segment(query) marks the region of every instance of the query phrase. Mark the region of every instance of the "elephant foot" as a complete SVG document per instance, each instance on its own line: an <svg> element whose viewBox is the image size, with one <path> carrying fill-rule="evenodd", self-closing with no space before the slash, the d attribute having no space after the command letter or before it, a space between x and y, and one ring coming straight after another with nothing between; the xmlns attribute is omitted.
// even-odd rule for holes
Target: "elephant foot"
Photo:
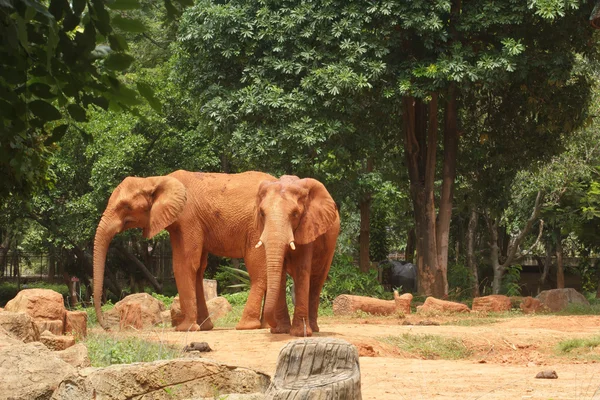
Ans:
<svg viewBox="0 0 600 400"><path fill-rule="evenodd" d="M299 324L294 324L291 328L289 332L290 335L300 337L308 337L312 336L313 331L309 324L306 325L306 328L303 323Z"/></svg>
<svg viewBox="0 0 600 400"><path fill-rule="evenodd" d="M202 322L199 321L200 324L201 322L200 329L200 330L205 331L212 330L214 326L211 320L209 319L204 320L203 318Z"/></svg>
<svg viewBox="0 0 600 400"><path fill-rule="evenodd" d="M270 332L273 334L280 334L289 333L291 328L291 325L289 324L277 324L277 326L275 327L270 328Z"/></svg>
<svg viewBox="0 0 600 400"><path fill-rule="evenodd" d="M313 332L319 332L320 330L318 325L316 321L316 320L314 321L310 321L310 326Z"/></svg>
<svg viewBox="0 0 600 400"><path fill-rule="evenodd" d="M261 323L262 322L256 319L249 319L247 320L240 320L238 324L236 325L235 329L238 330L245 330L258 329L263 328Z"/></svg>
<svg viewBox="0 0 600 400"><path fill-rule="evenodd" d="M201 329L199 325L194 322L188 322L184 321L177 325L175 329L177 331L200 331Z"/></svg>

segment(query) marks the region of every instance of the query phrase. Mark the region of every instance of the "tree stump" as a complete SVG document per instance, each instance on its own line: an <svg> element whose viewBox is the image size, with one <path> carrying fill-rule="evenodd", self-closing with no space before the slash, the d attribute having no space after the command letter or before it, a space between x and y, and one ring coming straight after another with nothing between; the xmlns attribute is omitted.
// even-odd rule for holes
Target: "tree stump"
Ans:
<svg viewBox="0 0 600 400"><path fill-rule="evenodd" d="M269 388L266 393L266 398L276 400L298 400L307 399L326 400L330 399L351 400L361 400L360 368L357 349L351 344L343 340L330 338L308 338L290 342L281 350L278 360L275 375Z"/></svg>
<svg viewBox="0 0 600 400"><path fill-rule="evenodd" d="M413 296L410 294L404 294L400 296L395 290L394 295L395 300L385 300L362 296L349 295L343 294L335 298L333 304L333 309L334 315L351 315L358 311L362 311L374 315L392 315L398 312L406 314L410 314L410 307Z"/></svg>

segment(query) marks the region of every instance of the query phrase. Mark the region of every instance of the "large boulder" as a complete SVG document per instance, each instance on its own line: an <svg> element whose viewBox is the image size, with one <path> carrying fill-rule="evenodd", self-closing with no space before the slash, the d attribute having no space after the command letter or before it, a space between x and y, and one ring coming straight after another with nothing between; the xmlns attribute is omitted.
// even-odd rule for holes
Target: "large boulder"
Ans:
<svg viewBox="0 0 600 400"><path fill-rule="evenodd" d="M146 327L150 327L161 323L162 319L161 314L165 309L164 303L157 299L146 293L138 293L127 296L115 304L114 308L104 313L105 324L111 327L119 324L121 328L132 327L139 329Z"/></svg>
<svg viewBox="0 0 600 400"><path fill-rule="evenodd" d="M65 320L64 331L67 334L71 334L76 337L83 338L87 336L87 322L88 316L85 311L67 311Z"/></svg>
<svg viewBox="0 0 600 400"><path fill-rule="evenodd" d="M18 312L24 312L28 314L35 320L64 320L65 310L63 296L59 293L49 289L35 289L25 289L18 292L17 296L8 302L5 307L5 311Z"/></svg>
<svg viewBox="0 0 600 400"><path fill-rule="evenodd" d="M18 292L17 296L8 302L5 307L5 311L16 312L24 312L31 316L39 331L41 332L48 330L57 335L63 333L66 310L64 303L63 296L58 292L48 289L36 289L25 289Z"/></svg>
<svg viewBox="0 0 600 400"><path fill-rule="evenodd" d="M546 307L541 303L541 301L536 298L529 296L524 298L523 298L519 306L523 313L528 314L540 312L547 311Z"/></svg>
<svg viewBox="0 0 600 400"><path fill-rule="evenodd" d="M39 330L37 326L29 315L23 312L12 312L4 311L0 313L0 327L4 328L8 332L15 337L26 343L31 342L38 341L40 336Z"/></svg>
<svg viewBox="0 0 600 400"><path fill-rule="evenodd" d="M542 291L536 298L549 310L553 312L559 311L565 309L570 304L580 304L589 306L588 300L581 294L574 289L570 288L565 288L563 289L554 289Z"/></svg>
<svg viewBox="0 0 600 400"><path fill-rule="evenodd" d="M232 306L226 298L221 296L211 299L207 301L207 308L211 319L215 320L223 317L231 311L232 311Z"/></svg>
<svg viewBox="0 0 600 400"><path fill-rule="evenodd" d="M57 357L40 342L24 344L14 345L0 348L0 399L24 400L37 399L49 399L65 377L75 373L76 368Z"/></svg>
<svg viewBox="0 0 600 400"><path fill-rule="evenodd" d="M230 393L248 393L265 392L271 380L267 375L249 369L225 365L211 360L197 359L179 359L141 363L114 365L104 368L87 368L73 374L63 381L52 397L57 400L73 400L97 398L106 400L115 399L138 399L169 400L213 397L215 393L226 395Z"/></svg>
<svg viewBox="0 0 600 400"><path fill-rule="evenodd" d="M90 360L88 354L88 350L86 346L82 343L78 343L64 350L58 351L54 351L53 355L57 357L76 368L85 368L90 366Z"/></svg>
<svg viewBox="0 0 600 400"><path fill-rule="evenodd" d="M438 299L433 297L427 297L423 305L418 307L417 308L417 312L422 313L431 312L452 313L467 312L471 312L468 306L464 304L460 303L443 300Z"/></svg>
<svg viewBox="0 0 600 400"><path fill-rule="evenodd" d="M224 316L232 310L232 306L226 298L220 296L207 301L207 307L211 320L215 320L220 318ZM176 326L183 321L183 315L181 311L179 296L174 298L174 299L171 305L170 310L171 322L172 326Z"/></svg>
<svg viewBox="0 0 600 400"><path fill-rule="evenodd" d="M75 345L75 338L71 336L65 335L55 335L49 331L44 331L40 336L39 341L44 344L47 348L51 350L56 351L64 350L70 347Z"/></svg>
<svg viewBox="0 0 600 400"><path fill-rule="evenodd" d="M495 312L510 311L512 307L511 301L509 297L502 295L491 295L487 296L473 298L472 311L488 311Z"/></svg>
<svg viewBox="0 0 600 400"><path fill-rule="evenodd" d="M15 345L23 344L23 341L22 341L18 339L1 326L0 327L0 349L10 346Z"/></svg>

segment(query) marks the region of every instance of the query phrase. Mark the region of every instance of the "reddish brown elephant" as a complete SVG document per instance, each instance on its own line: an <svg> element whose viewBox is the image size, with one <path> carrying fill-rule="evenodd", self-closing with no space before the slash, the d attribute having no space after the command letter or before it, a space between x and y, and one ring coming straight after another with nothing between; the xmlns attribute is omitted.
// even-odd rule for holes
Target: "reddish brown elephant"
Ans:
<svg viewBox="0 0 600 400"><path fill-rule="evenodd" d="M142 228L145 238L151 238L164 228L169 232L173 254L173 267L184 320L175 328L180 331L195 330L210 330L213 326L208 314L203 291L203 277L207 262L208 253L227 257L244 258L251 280L251 287L249 297L237 329L249 329L260 328L261 303L267 287L264 248L254 248L260 237L256 227L256 198L261 182L275 181L275 177L259 172L247 172L239 174L197 173L179 170L166 176L142 178L128 177L113 191L96 232L94 247L94 303L99 322L103 322L100 306L101 300L106 256L110 242L115 234L131 228ZM271 241L264 239L271 249Z"/></svg>
<svg viewBox="0 0 600 400"><path fill-rule="evenodd" d="M282 176L279 180L262 182L258 192L256 216L260 239L256 246L265 247L267 266L267 293L265 303L265 317L273 333L289 333L296 336L311 336L313 332L319 332L317 317L320 293L330 268L340 227L339 214L335 203L323 184L312 178L301 179L295 176ZM285 299L285 288L286 270L294 279L295 305L293 320L291 324Z"/></svg>

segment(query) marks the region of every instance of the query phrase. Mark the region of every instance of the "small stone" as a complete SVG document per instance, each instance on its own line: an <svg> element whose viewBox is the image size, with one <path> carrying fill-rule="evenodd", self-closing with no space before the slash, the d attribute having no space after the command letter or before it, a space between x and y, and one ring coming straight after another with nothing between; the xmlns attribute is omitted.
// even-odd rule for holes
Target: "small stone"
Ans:
<svg viewBox="0 0 600 400"><path fill-rule="evenodd" d="M558 377L556 371L552 370L545 370L540 372L534 377L537 379L557 379Z"/></svg>
<svg viewBox="0 0 600 400"><path fill-rule="evenodd" d="M207 342L191 342L190 344L184 347L183 351L186 352L194 351L205 352L209 352L213 350L210 347Z"/></svg>

